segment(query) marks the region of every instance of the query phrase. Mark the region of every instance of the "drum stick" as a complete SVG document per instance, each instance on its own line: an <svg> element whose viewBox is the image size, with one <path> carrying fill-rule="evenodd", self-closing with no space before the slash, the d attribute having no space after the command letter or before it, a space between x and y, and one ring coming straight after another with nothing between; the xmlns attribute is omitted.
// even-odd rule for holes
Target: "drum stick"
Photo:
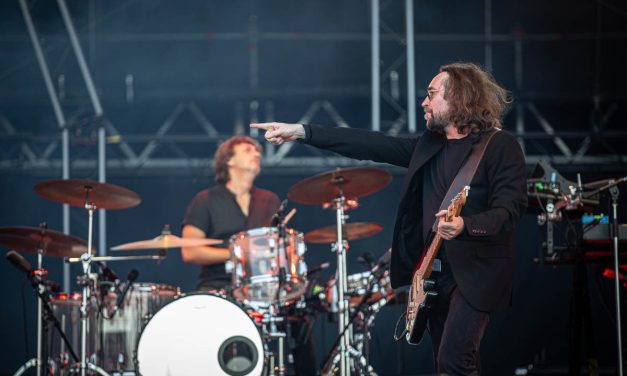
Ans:
<svg viewBox="0 0 627 376"><path fill-rule="evenodd" d="M291 219L295 214L296 212L296 208L292 208L292 209L285 217L282 222L283 225L286 225Z"/></svg>

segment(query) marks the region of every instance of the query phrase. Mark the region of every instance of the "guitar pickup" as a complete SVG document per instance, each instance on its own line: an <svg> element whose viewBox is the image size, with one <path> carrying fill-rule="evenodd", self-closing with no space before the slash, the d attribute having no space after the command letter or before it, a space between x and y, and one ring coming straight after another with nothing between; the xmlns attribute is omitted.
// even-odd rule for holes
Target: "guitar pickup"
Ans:
<svg viewBox="0 0 627 376"><path fill-rule="evenodd" d="M435 290L435 284L436 286L435 280L427 279L426 278L423 282L423 290L428 294L434 290Z"/></svg>
<svg viewBox="0 0 627 376"><path fill-rule="evenodd" d="M432 267L432 271L437 272L441 272L442 270L442 265L441 260L436 258L437 259L433 259Z"/></svg>

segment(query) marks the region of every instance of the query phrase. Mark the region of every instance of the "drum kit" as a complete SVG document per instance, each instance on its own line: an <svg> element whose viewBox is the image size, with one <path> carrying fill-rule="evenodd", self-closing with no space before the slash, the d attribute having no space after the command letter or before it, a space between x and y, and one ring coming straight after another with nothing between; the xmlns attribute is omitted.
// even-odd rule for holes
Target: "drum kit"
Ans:
<svg viewBox="0 0 627 376"><path fill-rule="evenodd" d="M335 211L336 224L304 234L286 226L294 211L285 216L281 211L274 227L256 228L233 235L230 240L231 259L226 266L233 278L228 291L183 293L177 286L136 281L139 271L132 269L123 283L105 262L128 260L163 260L168 249L219 244L222 240L181 238L171 233L167 224L158 237L111 247L116 251L156 250L155 254L117 256L96 256L92 241L93 215L97 209L113 210L134 207L142 201L137 194L118 185L75 179L46 181L36 185L35 190L40 196L56 202L84 208L88 215L88 241L48 229L44 224L39 227L0 227L0 246L12 249L6 256L9 261L27 275L37 296L37 354L16 371L15 376L23 375L29 368L35 368L38 375L191 375L200 373L214 375L288 375L289 350L285 345L288 331L287 323L295 317L322 311L337 319L338 336L320 371L324 375L375 374L368 362L368 338L377 312L395 297L388 276L389 251L375 263L370 256L366 261L370 270L347 276L347 254L349 242L375 235L383 229L380 224L363 222L347 223L346 211L356 209L360 198L377 192L391 182L391 175L383 170L371 167L338 169L303 180L289 189L288 198L294 202L307 205L320 205L325 209ZM305 260L306 243L329 244L337 259L337 269L333 277L322 286L317 286L307 277L330 264L308 270ZM83 272L77 279L81 292L60 292L58 285L48 280L43 264L43 257L63 257L65 262L81 264ZM37 267L33 268L16 250L37 255Z"/></svg>

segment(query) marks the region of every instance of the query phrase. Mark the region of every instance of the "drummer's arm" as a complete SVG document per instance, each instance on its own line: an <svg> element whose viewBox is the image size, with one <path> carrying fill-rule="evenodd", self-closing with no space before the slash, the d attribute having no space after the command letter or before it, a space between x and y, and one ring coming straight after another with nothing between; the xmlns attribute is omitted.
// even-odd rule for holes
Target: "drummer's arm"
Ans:
<svg viewBox="0 0 627 376"><path fill-rule="evenodd" d="M208 246L199 246L197 247L182 247L182 258L184 262L202 265L212 265L227 262L230 258L230 252L228 249ZM182 232L182 238L198 238L202 239L206 238L205 232L192 225L184 225Z"/></svg>

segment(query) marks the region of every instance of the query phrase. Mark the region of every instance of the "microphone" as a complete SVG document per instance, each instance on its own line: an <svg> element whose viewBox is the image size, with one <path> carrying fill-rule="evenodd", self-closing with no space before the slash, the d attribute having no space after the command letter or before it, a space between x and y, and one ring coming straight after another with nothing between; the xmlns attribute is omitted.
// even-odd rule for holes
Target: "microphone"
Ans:
<svg viewBox="0 0 627 376"><path fill-rule="evenodd" d="M30 263L20 254L13 250L7 253L6 256L7 260L15 267L19 270L24 273L30 278L32 283L38 283L49 288L53 292L61 292L61 286L57 283L53 281L46 280L38 276L33 276L34 272Z"/></svg>
<svg viewBox="0 0 627 376"><path fill-rule="evenodd" d="M6 256L7 260L15 267L22 272L30 276L32 272L32 267L30 263L20 254L13 250L7 253Z"/></svg>
<svg viewBox="0 0 627 376"><path fill-rule="evenodd" d="M330 263L329 262L325 262L316 267L313 268L307 271L306 275L309 276L318 272L322 270L327 269L330 265Z"/></svg>
<svg viewBox="0 0 627 376"><path fill-rule="evenodd" d="M123 306L125 296L130 288L132 284L137 278L139 273L136 269L131 269L133 270L130 270L127 276L127 282L120 295L119 295L116 303L117 309L116 311L122 308Z"/></svg>
<svg viewBox="0 0 627 376"><path fill-rule="evenodd" d="M283 215L288 202L288 199L284 199L281 203L280 205L272 216L271 225L273 227L277 226L281 221L281 218Z"/></svg>
<svg viewBox="0 0 627 376"><path fill-rule="evenodd" d="M98 261L94 261L99 267L105 279L109 281L114 282L119 279L116 273L112 271L112 269L102 262Z"/></svg>

